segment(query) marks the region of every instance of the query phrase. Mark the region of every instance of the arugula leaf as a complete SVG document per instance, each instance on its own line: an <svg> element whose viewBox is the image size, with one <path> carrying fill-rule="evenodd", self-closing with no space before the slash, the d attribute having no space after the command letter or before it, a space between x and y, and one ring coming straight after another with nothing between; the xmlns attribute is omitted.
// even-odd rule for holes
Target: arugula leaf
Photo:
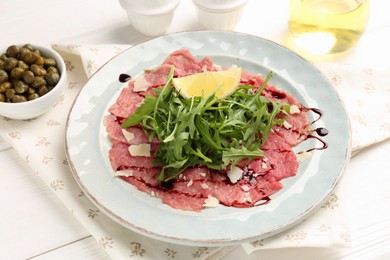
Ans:
<svg viewBox="0 0 390 260"><path fill-rule="evenodd" d="M140 124L151 140L156 137L161 141L160 148L155 154L156 164L163 167L157 177L159 181L168 181L173 179L187 168L196 165L204 165L212 169L220 170L236 164L244 159L251 160L265 155L261 148L265 142L273 126L282 124L287 118L288 105L270 101L261 95L267 83L272 76L271 71L258 91L253 94L253 86L247 85L241 86L231 95L223 99L216 98L215 94L218 88L212 93L205 97L193 97L189 99L182 97L172 84L174 68L172 67L164 87L155 89L157 97L146 95L144 102L121 126L128 127Z"/></svg>
<svg viewBox="0 0 390 260"><path fill-rule="evenodd" d="M128 117L128 119L121 124L121 128L126 128L137 125L141 122L145 115L149 115L150 113L154 111L157 101L157 97L149 95L147 95L144 100L143 104L135 111L135 113Z"/></svg>

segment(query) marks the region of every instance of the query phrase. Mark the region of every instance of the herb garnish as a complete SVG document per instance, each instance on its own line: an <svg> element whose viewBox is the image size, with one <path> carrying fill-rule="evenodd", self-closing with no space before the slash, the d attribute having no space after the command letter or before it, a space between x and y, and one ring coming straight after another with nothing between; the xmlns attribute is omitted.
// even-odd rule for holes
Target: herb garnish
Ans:
<svg viewBox="0 0 390 260"><path fill-rule="evenodd" d="M160 148L155 154L156 164L162 167L157 179L161 181L168 181L174 178L187 168L196 165L204 165L212 169L221 170L236 164L244 159L251 160L263 156L264 152L260 149L266 140L273 126L283 124L287 116L277 117L281 112L287 114L290 105L269 101L261 94L266 84L272 76L272 72L269 73L262 86L255 94L252 90L253 86L247 85L241 86L231 95L223 99L219 99L215 97L216 90L206 97L194 97L187 99L181 96L179 92L173 87L172 82L174 67L172 66L166 85L155 89L157 96L147 95L143 103L120 127L125 128L141 124L143 129L149 136L150 142L155 136L161 141Z"/></svg>

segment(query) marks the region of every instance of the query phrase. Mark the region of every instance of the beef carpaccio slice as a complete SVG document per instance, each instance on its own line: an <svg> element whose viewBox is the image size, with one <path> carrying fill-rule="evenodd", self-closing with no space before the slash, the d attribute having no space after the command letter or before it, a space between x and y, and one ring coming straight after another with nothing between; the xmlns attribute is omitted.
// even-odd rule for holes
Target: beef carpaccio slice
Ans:
<svg viewBox="0 0 390 260"><path fill-rule="evenodd" d="M159 149L159 139L150 140L140 127L121 128L120 124L142 104L145 95L154 93L151 89L165 85L171 65L175 66L174 77L180 77L208 70L220 70L220 66L215 66L209 57L199 60L186 50L178 50L170 54L159 67L147 71L141 80L137 79L130 80L116 101L109 109L110 115L105 117L105 124L109 137L112 141L112 146L109 155L112 167L118 176L141 191L161 199L163 203L177 209L199 211L207 207L214 207L220 204L233 207L250 207L268 202L271 196L283 188L281 180L296 175L299 166L295 154L291 148L307 138L310 132L308 118L301 105L294 97L272 85L267 85L262 93L267 99L278 102L289 103L293 108L289 118L283 126L275 126L271 132L262 148L264 156L248 162L242 161L236 167L239 173L239 178L232 183L227 171L218 171L209 169L203 166L188 168L174 180L168 183L162 183L155 178L161 168L155 166L153 152ZM244 72L243 71L240 84L253 85L255 90L259 89L264 81L263 77Z"/></svg>

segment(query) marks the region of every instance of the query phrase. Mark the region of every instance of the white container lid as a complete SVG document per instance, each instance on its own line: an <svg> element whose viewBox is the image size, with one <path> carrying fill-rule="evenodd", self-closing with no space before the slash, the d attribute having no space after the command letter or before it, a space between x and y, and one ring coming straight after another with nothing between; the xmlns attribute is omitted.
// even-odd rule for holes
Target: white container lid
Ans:
<svg viewBox="0 0 390 260"><path fill-rule="evenodd" d="M192 0L195 5L199 8L203 9L210 12L228 12L233 11L240 8L245 4L246 4L247 0Z"/></svg>

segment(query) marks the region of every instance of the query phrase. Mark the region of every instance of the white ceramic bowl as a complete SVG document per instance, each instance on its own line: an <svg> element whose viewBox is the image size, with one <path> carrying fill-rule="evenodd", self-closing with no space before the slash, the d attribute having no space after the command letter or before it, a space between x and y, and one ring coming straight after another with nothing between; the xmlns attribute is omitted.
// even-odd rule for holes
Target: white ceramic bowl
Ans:
<svg viewBox="0 0 390 260"><path fill-rule="evenodd" d="M50 57L55 59L59 70L61 74L60 79L56 86L50 91L46 94L36 99L29 101L18 103L12 103L0 102L0 115L9 118L22 120L35 118L43 114L49 110L57 100L60 96L64 89L66 85L67 79L67 74L64 60L62 58L57 52L50 48L43 46L32 44L33 48L40 50L41 54L46 57ZM7 46L1 49L0 53L5 53ZM24 44L18 45L20 48Z"/></svg>
<svg viewBox="0 0 390 260"><path fill-rule="evenodd" d="M156 36L161 35L166 32L172 21L173 16L176 8L180 2L180 0L119 0L122 7L126 12L130 23L136 30L145 35L152 37Z"/></svg>
<svg viewBox="0 0 390 260"><path fill-rule="evenodd" d="M235 29L240 17L242 10L247 2L247 0L192 0L194 4L197 8L197 13L200 23L208 29L219 30L231 30Z"/></svg>

